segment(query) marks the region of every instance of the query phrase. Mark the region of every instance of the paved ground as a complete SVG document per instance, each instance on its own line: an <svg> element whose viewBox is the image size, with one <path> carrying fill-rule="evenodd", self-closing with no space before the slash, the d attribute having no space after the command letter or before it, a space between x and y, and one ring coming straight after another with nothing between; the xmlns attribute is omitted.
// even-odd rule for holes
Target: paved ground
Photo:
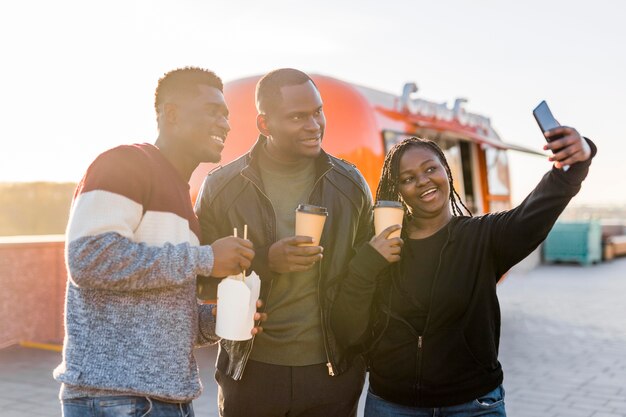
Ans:
<svg viewBox="0 0 626 417"><path fill-rule="evenodd" d="M509 417L626 417L626 284L626 259L619 259L612 262L588 267L573 265L544 265L527 272L521 268L511 273L499 289L503 320L501 351L501 361L504 365L507 410ZM60 409L56 398L58 386L51 378L51 370L59 361L60 353L19 347L10 347L0 351L0 415L4 417L59 416ZM212 378L215 349L199 349L198 357L206 387L205 393L195 403L196 417L217 417L215 406L215 384Z"/></svg>
<svg viewBox="0 0 626 417"><path fill-rule="evenodd" d="M511 275L500 287L499 296L502 308L503 322L500 356L505 372L506 404L511 417L549 416L554 417L609 417L626 416L626 259L620 259L613 262L586 267L574 265L544 265L525 274L518 272Z"/></svg>

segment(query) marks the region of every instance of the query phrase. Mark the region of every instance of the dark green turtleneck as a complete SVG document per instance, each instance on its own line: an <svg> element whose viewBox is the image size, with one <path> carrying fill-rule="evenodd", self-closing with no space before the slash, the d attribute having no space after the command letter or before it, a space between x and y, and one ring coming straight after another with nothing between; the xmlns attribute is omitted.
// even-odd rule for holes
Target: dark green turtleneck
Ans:
<svg viewBox="0 0 626 417"><path fill-rule="evenodd" d="M324 346L317 292L317 273L320 263L316 263L311 269L303 272L281 274L274 279L267 302L268 320L263 323L264 332L256 337L250 359L267 363L289 366L303 366L327 362ZM292 163L287 163L274 159L264 147L259 154L259 165L265 193L271 201L276 217L277 238L281 239L295 235L295 210L299 203L307 203L315 181L315 159L309 159Z"/></svg>

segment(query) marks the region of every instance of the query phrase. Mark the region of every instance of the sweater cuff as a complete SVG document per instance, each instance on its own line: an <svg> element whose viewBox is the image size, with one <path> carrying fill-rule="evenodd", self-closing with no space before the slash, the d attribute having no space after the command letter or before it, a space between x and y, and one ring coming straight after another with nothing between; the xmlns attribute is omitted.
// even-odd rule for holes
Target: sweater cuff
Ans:
<svg viewBox="0 0 626 417"><path fill-rule="evenodd" d="M196 271L196 275L210 276L214 265L214 255L211 246L206 245L202 246L195 247L197 251L196 262L197 262Z"/></svg>
<svg viewBox="0 0 626 417"><path fill-rule="evenodd" d="M350 267L357 275L373 281L384 268L391 264L381 255L381 254L368 243L364 243L359 249L353 258L350 263Z"/></svg>
<svg viewBox="0 0 626 417"><path fill-rule="evenodd" d="M216 335L215 328L216 320L211 311L217 306L214 304L202 304L198 306L199 308L199 329L201 338L199 345L203 345L208 343L213 344L219 341L220 338Z"/></svg>

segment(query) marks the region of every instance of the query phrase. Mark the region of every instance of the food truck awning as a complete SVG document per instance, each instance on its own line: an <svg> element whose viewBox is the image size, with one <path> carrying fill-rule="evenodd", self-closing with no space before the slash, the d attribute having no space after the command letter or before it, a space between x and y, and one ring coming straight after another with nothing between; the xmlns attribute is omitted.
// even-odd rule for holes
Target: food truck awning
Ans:
<svg viewBox="0 0 626 417"><path fill-rule="evenodd" d="M404 125L405 134L420 134L424 132L430 133L423 136L464 140L477 143L483 146L506 150L511 150L543 156L547 154L538 150L504 142L493 128L488 117L467 111L464 106L467 100L463 98L457 98L450 108L446 102L437 103L414 96L418 89L415 83L409 82L404 85L401 97L366 87L355 85L356 89L360 91L370 102L374 110L385 118L393 120L396 125Z"/></svg>
<svg viewBox="0 0 626 417"><path fill-rule="evenodd" d="M418 129L423 128L430 129L441 132L442 136L470 141L481 145L498 149L508 150L512 150L536 155L545 156L546 154L531 148L505 142L501 139L495 130L489 125L482 128L468 128L468 126L463 126L453 121L447 122L439 120L435 122L431 122L422 120L412 120Z"/></svg>
<svg viewBox="0 0 626 417"><path fill-rule="evenodd" d="M547 155L540 151L526 147L509 143L503 141L492 127L488 118L468 113L466 119L460 119L453 117L441 117L441 112L437 115L425 115L412 113L406 110L402 111L389 109L381 106L375 106L375 110L383 114L388 118L407 123L411 125L409 131L422 132L429 132L425 136L434 136L444 139L457 139L464 140L476 143L482 146L506 150L512 150L542 156Z"/></svg>

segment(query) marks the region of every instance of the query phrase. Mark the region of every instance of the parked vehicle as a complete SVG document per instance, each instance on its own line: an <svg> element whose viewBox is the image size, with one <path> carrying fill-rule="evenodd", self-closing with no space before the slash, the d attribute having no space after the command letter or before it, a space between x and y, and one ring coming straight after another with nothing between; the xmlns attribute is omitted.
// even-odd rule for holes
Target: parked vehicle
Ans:
<svg viewBox="0 0 626 417"><path fill-rule="evenodd" d="M417 88L413 82L405 84L400 95L391 94L321 75L311 75L322 95L327 123L323 146L325 150L356 165L363 174L374 194L376 189L385 153L395 144L408 136L418 136L436 141L443 149L449 162L457 190L472 212L478 214L511 208L509 172L507 150L512 150L544 155L533 150L503 142L491 125L489 118L467 111L464 106L467 100L458 97L452 105L430 101L416 96ZM230 109L230 123L232 128L222 155L222 164L228 163L248 150L258 137L254 96L255 87L260 75L233 81L225 84L224 93ZM215 165L203 164L194 173L190 181L192 198L195 199L204 178Z"/></svg>

